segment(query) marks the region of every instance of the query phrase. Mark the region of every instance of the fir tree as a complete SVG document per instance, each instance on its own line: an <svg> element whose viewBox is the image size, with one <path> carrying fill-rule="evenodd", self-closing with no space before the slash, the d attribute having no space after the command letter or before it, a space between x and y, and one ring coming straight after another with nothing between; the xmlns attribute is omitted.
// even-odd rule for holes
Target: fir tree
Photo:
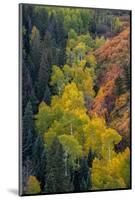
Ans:
<svg viewBox="0 0 135 200"><path fill-rule="evenodd" d="M24 161L27 156L31 158L32 151L32 147L35 137L35 129L34 118L32 110L32 107L30 102L28 102L27 106L26 106L23 118L23 128L22 149Z"/></svg>
<svg viewBox="0 0 135 200"><path fill-rule="evenodd" d="M48 63L49 67L51 67L53 63L54 64L55 64L53 52L54 44L53 44L51 36L49 32L47 31L44 37L44 39L42 45L42 49L45 50Z"/></svg>
<svg viewBox="0 0 135 200"><path fill-rule="evenodd" d="M50 74L49 70L49 66L47 56L45 48L42 53L41 61L40 66L39 72L38 75L37 88L37 92L38 100L41 101L42 101L44 94L47 83L49 79L49 72Z"/></svg>
<svg viewBox="0 0 135 200"><path fill-rule="evenodd" d="M87 159L86 158L82 158L81 162L80 163L80 191L88 191L89 190L91 186L90 179L91 178L90 175L89 166L88 168Z"/></svg>
<svg viewBox="0 0 135 200"><path fill-rule="evenodd" d="M46 104L50 105L51 101L51 95L50 88L48 86L47 84L44 95L44 100Z"/></svg>
<svg viewBox="0 0 135 200"><path fill-rule="evenodd" d="M91 149L90 148L88 155L87 162L88 160L88 165L91 169L92 168L92 164L93 160L95 157L95 155Z"/></svg>
<svg viewBox="0 0 135 200"><path fill-rule="evenodd" d="M41 188L43 189L45 183L45 179L46 163L46 156L45 149L42 137L39 135L38 135L33 146L32 157L34 169L35 175L37 177L41 184Z"/></svg>
<svg viewBox="0 0 135 200"><path fill-rule="evenodd" d="M33 114L36 114L38 111L38 100L35 94L35 93L34 89L32 89L30 97L30 100L32 108Z"/></svg>
<svg viewBox="0 0 135 200"><path fill-rule="evenodd" d="M30 38L31 39L30 42L31 46L30 51L31 58L33 63L34 63L35 68L34 71L35 77L38 72L40 64L41 52L41 42L39 30L35 27L37 26L33 26L32 31Z"/></svg>
<svg viewBox="0 0 135 200"><path fill-rule="evenodd" d="M27 183L29 176L34 175L34 170L32 161L27 157L25 161L23 160L22 176L22 181L23 191L26 192Z"/></svg>
<svg viewBox="0 0 135 200"><path fill-rule="evenodd" d="M48 17L49 19L48 11L42 7L43 8L39 8L39 12L36 12L36 16L35 14L33 21L33 24L35 24L39 31L41 36L41 39L45 38L44 37L44 35L48 25Z"/></svg>
<svg viewBox="0 0 135 200"><path fill-rule="evenodd" d="M23 72L22 77L22 100L23 108L22 106L23 116L24 114L25 108L29 100L30 95L32 88L32 82L30 74L28 69L26 65L26 63L27 62L23 61L23 65L22 74Z"/></svg>
<svg viewBox="0 0 135 200"><path fill-rule="evenodd" d="M64 151L62 146L57 138L55 138L49 151L48 150L47 163L47 174L46 181L45 192L50 193L58 193L71 191L70 176L66 174L66 168L65 164Z"/></svg>
<svg viewBox="0 0 135 200"><path fill-rule="evenodd" d="M79 169L75 170L73 173L73 178L74 190L75 192L86 191L90 190L91 186L91 177L90 170L88 165L87 160L84 156L80 161Z"/></svg>
<svg viewBox="0 0 135 200"><path fill-rule="evenodd" d="M45 90L47 86L48 80L49 82L51 71L51 67L53 63L54 65L55 61L55 54L54 49L52 45L52 42L51 37L48 31L47 31L45 35L44 40L42 44L42 53L41 57L40 68L38 73L37 88L37 94L39 101L42 101L44 96Z"/></svg>

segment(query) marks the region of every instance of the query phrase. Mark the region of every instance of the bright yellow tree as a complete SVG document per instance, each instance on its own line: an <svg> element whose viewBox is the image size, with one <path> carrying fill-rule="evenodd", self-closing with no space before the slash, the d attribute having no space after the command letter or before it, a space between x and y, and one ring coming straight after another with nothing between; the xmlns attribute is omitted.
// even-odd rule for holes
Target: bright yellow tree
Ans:
<svg viewBox="0 0 135 200"><path fill-rule="evenodd" d="M40 184L36 177L34 176L29 176L27 184L27 189L26 193L29 194L36 194L41 192Z"/></svg>
<svg viewBox="0 0 135 200"><path fill-rule="evenodd" d="M129 188L130 186L130 151L127 147L124 152L116 154L111 160L107 160L103 159L100 160L96 158L94 159L92 167L92 182L93 188L94 190L101 189L114 189L125 188Z"/></svg>

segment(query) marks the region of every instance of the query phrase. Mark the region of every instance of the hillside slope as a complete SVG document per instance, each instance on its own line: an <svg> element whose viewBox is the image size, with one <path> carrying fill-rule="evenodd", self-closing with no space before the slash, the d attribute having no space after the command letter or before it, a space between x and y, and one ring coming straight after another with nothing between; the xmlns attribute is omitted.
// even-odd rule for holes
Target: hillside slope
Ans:
<svg viewBox="0 0 135 200"><path fill-rule="evenodd" d="M119 133L123 137L122 144L123 145L119 144L120 150L124 148L129 145L130 141L129 142L130 119L130 108L129 110L130 104L130 57L129 59L130 51L130 32L128 28L119 34L111 40L108 40L102 47L98 49L94 52L97 62L97 75L96 84L98 89L97 94L92 104L90 111L90 115L96 114L96 115L105 117L108 125L116 129Z"/></svg>

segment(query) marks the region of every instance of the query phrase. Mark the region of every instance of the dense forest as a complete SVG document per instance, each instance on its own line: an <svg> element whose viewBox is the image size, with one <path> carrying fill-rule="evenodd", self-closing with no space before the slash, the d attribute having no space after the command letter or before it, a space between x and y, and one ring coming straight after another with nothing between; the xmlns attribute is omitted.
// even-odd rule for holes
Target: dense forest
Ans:
<svg viewBox="0 0 135 200"><path fill-rule="evenodd" d="M130 188L130 147L130 63L130 12L117 10L53 7L34 5L25 5L21 5L22 13L22 84L22 184L22 194L56 193L88 191L110 189Z"/></svg>

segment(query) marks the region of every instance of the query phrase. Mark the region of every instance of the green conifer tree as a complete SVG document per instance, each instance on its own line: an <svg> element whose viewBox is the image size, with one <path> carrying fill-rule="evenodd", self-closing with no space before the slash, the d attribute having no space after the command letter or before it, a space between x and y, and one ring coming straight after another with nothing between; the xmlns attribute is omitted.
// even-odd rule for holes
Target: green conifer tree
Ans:
<svg viewBox="0 0 135 200"><path fill-rule="evenodd" d="M47 159L47 174L46 181L45 192L50 193L60 193L67 192L72 190L71 188L70 177L68 173L67 175L66 169L65 154L62 146L57 138L55 138L48 152Z"/></svg>
<svg viewBox="0 0 135 200"><path fill-rule="evenodd" d="M33 146L32 151L33 149L32 153L32 157L34 169L35 175L37 177L41 184L41 188L42 190L45 184L46 164L46 157L45 148L42 137L40 136L42 135L38 135Z"/></svg>
<svg viewBox="0 0 135 200"><path fill-rule="evenodd" d="M30 158L31 158L32 148L33 142L34 144L35 136L35 127L34 118L32 110L31 102L28 102L27 106L26 106L23 118L23 128L22 143L22 147L23 159L25 160L27 156Z"/></svg>
<svg viewBox="0 0 135 200"><path fill-rule="evenodd" d="M51 101L51 95L50 88L48 86L47 84L44 95L44 100L46 104L50 105Z"/></svg>

